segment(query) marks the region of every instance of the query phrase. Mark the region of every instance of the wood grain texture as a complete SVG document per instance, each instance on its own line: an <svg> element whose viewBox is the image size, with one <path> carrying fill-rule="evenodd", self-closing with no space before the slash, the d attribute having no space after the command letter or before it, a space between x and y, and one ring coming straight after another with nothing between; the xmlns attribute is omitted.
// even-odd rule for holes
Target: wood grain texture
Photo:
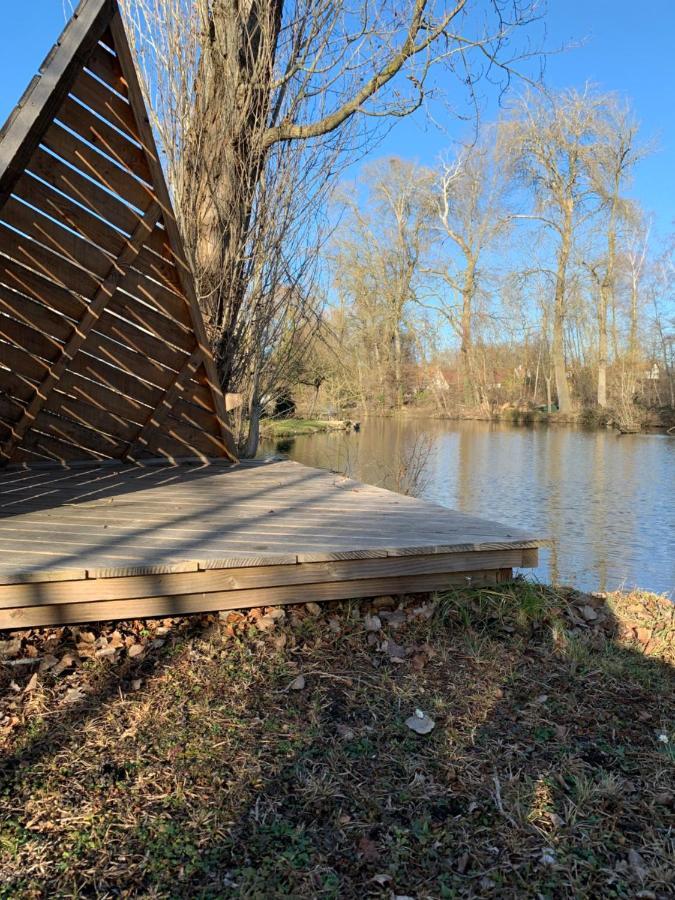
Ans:
<svg viewBox="0 0 675 900"><path fill-rule="evenodd" d="M409 577L419 575L439 575L511 568L522 564L522 551L512 550L469 554L465 553L392 559L388 558L335 560L319 563L213 568L198 570L198 562L190 561L172 567L130 567L122 571L111 569L87 569L87 580L78 584L51 582L36 588L31 585L0 585L0 609L12 607L77 603L118 599L137 599L158 595L163 596L233 591L284 586L294 586L387 577Z"/></svg>
<svg viewBox="0 0 675 900"><path fill-rule="evenodd" d="M232 609L241 609L262 606L337 600L403 593L441 590L454 586L482 586L498 583L497 571L380 578L306 585L301 588L283 586L258 589L168 596L158 596L132 600L124 599L76 604L48 605L31 608L13 608L0 611L0 629L13 629L92 621L187 614Z"/></svg>
<svg viewBox="0 0 675 900"><path fill-rule="evenodd" d="M273 463L255 462L236 465L126 466L115 464L60 470L18 469L6 472L0 482L0 581L10 583L26 574L63 567L85 568L92 573L103 569L113 578L115 571L197 562L201 571L295 564L301 565L390 566L401 572L419 556L435 571L452 555L456 564L470 569L476 565L495 568L528 565L522 552L541 544L535 537L511 528L286 461ZM105 444L90 449L104 453Z"/></svg>
<svg viewBox="0 0 675 900"><path fill-rule="evenodd" d="M136 462L150 456L205 458L211 456L234 460L231 435L224 414L224 403L153 137L116 0L84 0L1 135L0 153L0 349L4 366L0 389L6 396L0 421L0 464L74 463L87 460L124 458L133 443Z"/></svg>

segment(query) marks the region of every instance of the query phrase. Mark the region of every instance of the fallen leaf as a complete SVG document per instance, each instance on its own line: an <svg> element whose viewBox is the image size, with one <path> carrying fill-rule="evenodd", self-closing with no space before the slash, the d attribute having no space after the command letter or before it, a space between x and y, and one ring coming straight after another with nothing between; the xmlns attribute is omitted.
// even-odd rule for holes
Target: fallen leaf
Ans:
<svg viewBox="0 0 675 900"><path fill-rule="evenodd" d="M342 724L338 724L337 731L340 737L346 740L351 740L355 737L355 733L352 728L346 725Z"/></svg>
<svg viewBox="0 0 675 900"><path fill-rule="evenodd" d="M385 650L392 661L401 661L405 659L406 655L406 651L404 647L398 644L391 639L386 640L386 646Z"/></svg>
<svg viewBox="0 0 675 900"><path fill-rule="evenodd" d="M541 854L540 861L542 865L551 866L555 865L557 860L556 859L555 851L550 848L545 848Z"/></svg>
<svg viewBox="0 0 675 900"><path fill-rule="evenodd" d="M73 704L79 702L85 698L85 694L80 687L75 687L68 690L65 695L63 702L67 704Z"/></svg>
<svg viewBox="0 0 675 900"><path fill-rule="evenodd" d="M266 610L266 615L277 621L283 621L286 617L286 613L284 609L280 607L271 607Z"/></svg>
<svg viewBox="0 0 675 900"><path fill-rule="evenodd" d="M313 616L319 616L321 613L321 607L315 602L307 602L305 605L305 609Z"/></svg>
<svg viewBox="0 0 675 900"><path fill-rule="evenodd" d="M628 862L630 867L636 876L640 881L644 881L646 879L648 872L645 862L639 853L632 847L628 852Z"/></svg>
<svg viewBox="0 0 675 900"><path fill-rule="evenodd" d="M381 630L382 626L382 621L378 615L374 615L366 614L364 620L364 624L367 632L377 632Z"/></svg>
<svg viewBox="0 0 675 900"><path fill-rule="evenodd" d="M289 685L289 690L299 691L304 689L306 685L306 681L303 675L299 674Z"/></svg>
<svg viewBox="0 0 675 900"><path fill-rule="evenodd" d="M363 836L358 843L358 848L364 859L371 862L379 859L380 854L377 845L372 840L365 836Z"/></svg>
<svg viewBox="0 0 675 900"><path fill-rule="evenodd" d="M38 671L41 672L47 671L51 669L58 664L58 658L51 654L48 654L43 657L40 663Z"/></svg>
<svg viewBox="0 0 675 900"><path fill-rule="evenodd" d="M62 658L53 668L53 675L59 675L67 669L74 665L74 660L71 655L66 654Z"/></svg>
<svg viewBox="0 0 675 900"><path fill-rule="evenodd" d="M435 726L435 722L421 710L417 709L414 714L405 721L405 725L416 733L421 735L425 735L431 732Z"/></svg>
<svg viewBox="0 0 675 900"><path fill-rule="evenodd" d="M391 612L386 612L384 611L380 613L381 618L386 621L390 628L397 629L406 622L406 614L401 610L395 610Z"/></svg>
<svg viewBox="0 0 675 900"><path fill-rule="evenodd" d="M128 657L133 658L140 656L144 651L144 647L141 643L137 643L128 648Z"/></svg>
<svg viewBox="0 0 675 900"><path fill-rule="evenodd" d="M21 639L17 638L6 641L0 641L0 658L9 658L18 655L21 649Z"/></svg>
<svg viewBox="0 0 675 900"><path fill-rule="evenodd" d="M457 863L457 870L459 874L464 874L468 867L470 860L469 854L465 852L459 859Z"/></svg>
<svg viewBox="0 0 675 900"><path fill-rule="evenodd" d="M24 689L24 693L30 693L37 687L38 681L38 676L35 672L31 677Z"/></svg>
<svg viewBox="0 0 675 900"><path fill-rule="evenodd" d="M269 615L264 615L259 618L255 621L256 626L260 631L265 632L275 628L277 621L276 619Z"/></svg>

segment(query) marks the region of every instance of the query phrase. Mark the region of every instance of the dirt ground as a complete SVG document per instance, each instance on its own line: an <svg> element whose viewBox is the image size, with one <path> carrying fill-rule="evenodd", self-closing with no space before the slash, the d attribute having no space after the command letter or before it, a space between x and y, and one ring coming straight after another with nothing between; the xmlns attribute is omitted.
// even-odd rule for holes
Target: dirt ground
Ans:
<svg viewBox="0 0 675 900"><path fill-rule="evenodd" d="M589 595L519 582L496 589L324 605L312 604L209 616L0 633L0 896L10 898L102 897L399 898L666 898L675 885L675 608L665 599L643 594Z"/></svg>

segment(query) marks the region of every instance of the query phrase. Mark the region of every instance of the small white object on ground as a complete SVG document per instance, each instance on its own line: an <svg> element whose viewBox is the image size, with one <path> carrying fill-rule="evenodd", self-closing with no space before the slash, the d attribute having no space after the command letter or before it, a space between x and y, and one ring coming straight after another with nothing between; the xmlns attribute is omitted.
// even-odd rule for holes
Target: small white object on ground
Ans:
<svg viewBox="0 0 675 900"><path fill-rule="evenodd" d="M420 709L416 709L414 715L408 718L405 723L408 728L421 735L425 735L431 732L435 726L435 722Z"/></svg>

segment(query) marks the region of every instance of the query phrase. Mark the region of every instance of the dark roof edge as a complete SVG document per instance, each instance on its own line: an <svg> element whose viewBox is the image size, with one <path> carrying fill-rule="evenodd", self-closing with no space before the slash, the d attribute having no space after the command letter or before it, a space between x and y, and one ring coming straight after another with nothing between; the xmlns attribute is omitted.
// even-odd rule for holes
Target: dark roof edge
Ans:
<svg viewBox="0 0 675 900"><path fill-rule="evenodd" d="M11 192L16 179L37 146L55 111L67 94L73 81L86 58L103 34L117 8L116 0L82 0L56 43L47 55L37 74L32 80L0 131L0 208Z"/></svg>

